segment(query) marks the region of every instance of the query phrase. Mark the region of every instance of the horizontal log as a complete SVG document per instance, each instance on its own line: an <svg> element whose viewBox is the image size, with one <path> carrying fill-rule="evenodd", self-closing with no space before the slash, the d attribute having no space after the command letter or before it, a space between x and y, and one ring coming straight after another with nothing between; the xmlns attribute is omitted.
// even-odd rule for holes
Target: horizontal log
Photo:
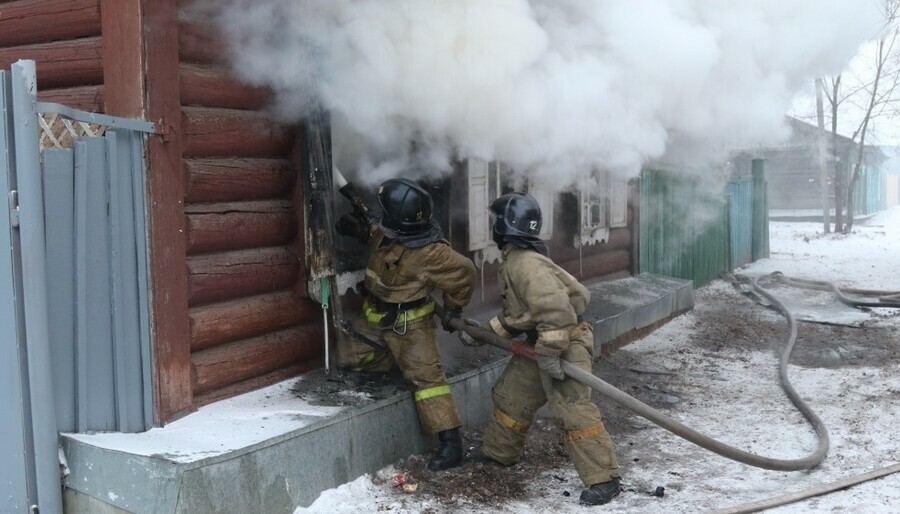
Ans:
<svg viewBox="0 0 900 514"><path fill-rule="evenodd" d="M312 323L300 327L282 330L192 353L191 358L194 382L194 395L200 395L239 382L317 357L323 343L322 323Z"/></svg>
<svg viewBox="0 0 900 514"><path fill-rule="evenodd" d="M204 65L182 64L180 68L180 90L181 104L185 106L196 106L226 108L248 110L259 110L266 106L270 99L270 92L267 88L255 86L242 82L224 67Z"/></svg>
<svg viewBox="0 0 900 514"><path fill-rule="evenodd" d="M296 236L298 221L294 208L289 200L262 200L260 201L236 202L188 205L185 209L187 222L187 253L191 255L208 252L286 245Z"/></svg>
<svg viewBox="0 0 900 514"><path fill-rule="evenodd" d="M322 310L320 306L307 298L302 298L289 291L282 291L276 293L257 296L192 308L189 312L191 331L191 350L195 351L242 339L257 336L265 333L311 322L321 316Z"/></svg>
<svg viewBox="0 0 900 514"><path fill-rule="evenodd" d="M105 112L104 103L104 86L82 86L69 88L38 90L38 98L40 101L64 104L73 108L89 112Z"/></svg>
<svg viewBox="0 0 900 514"><path fill-rule="evenodd" d="M616 250L612 251L590 256L585 256L582 260L574 259L560 263L561 267L580 280L585 281L590 280L617 272L628 271L630 266L630 252L626 250Z"/></svg>
<svg viewBox="0 0 900 514"><path fill-rule="evenodd" d="M182 110L182 136L184 143L184 157L281 157L288 156L293 142L294 134L291 128L277 124L267 115L262 112L215 108L185 107Z"/></svg>
<svg viewBox="0 0 900 514"><path fill-rule="evenodd" d="M182 20L179 24L179 57L181 62L186 63L209 64L227 64L229 52L228 46L214 25L196 20Z"/></svg>
<svg viewBox="0 0 900 514"><path fill-rule="evenodd" d="M622 270L590 279L591 282L604 282L626 278L632 277L631 271L626 270Z"/></svg>
<svg viewBox="0 0 900 514"><path fill-rule="evenodd" d="M298 364L293 365L262 375L201 394L193 397L194 407L197 408L225 399L272 385L315 369L322 367L323 358L314 358L316 359L305 360Z"/></svg>
<svg viewBox="0 0 900 514"><path fill-rule="evenodd" d="M221 159L184 159L185 193L187 203L235 201L287 197L291 194L296 175L293 165L288 160L276 159L246 159L225 158Z"/></svg>
<svg viewBox="0 0 900 514"><path fill-rule="evenodd" d="M193 306L292 288L299 276L302 262L288 247L274 247L207 254L188 257L189 306Z"/></svg>
<svg viewBox="0 0 900 514"><path fill-rule="evenodd" d="M37 82L39 89L103 84L102 40L99 36L69 41L65 41L4 48L0 48L0 69L8 69L11 64L21 59L35 60L36 66Z"/></svg>
<svg viewBox="0 0 900 514"><path fill-rule="evenodd" d="M100 8L100 0L19 0L4 4L0 13L0 47L9 47L96 36L101 35Z"/></svg>

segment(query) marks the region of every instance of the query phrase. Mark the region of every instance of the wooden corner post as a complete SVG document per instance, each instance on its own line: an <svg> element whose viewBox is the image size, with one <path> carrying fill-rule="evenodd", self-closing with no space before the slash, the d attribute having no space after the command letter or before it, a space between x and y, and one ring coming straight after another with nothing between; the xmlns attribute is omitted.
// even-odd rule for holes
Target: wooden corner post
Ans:
<svg viewBox="0 0 900 514"><path fill-rule="evenodd" d="M157 124L163 134L148 136L146 151L148 199L147 203L151 316L151 327L155 416L156 423L164 423L193 408L191 380L184 203L184 185L182 159L177 0L100 0L104 59L104 103L107 114L142 118Z"/></svg>

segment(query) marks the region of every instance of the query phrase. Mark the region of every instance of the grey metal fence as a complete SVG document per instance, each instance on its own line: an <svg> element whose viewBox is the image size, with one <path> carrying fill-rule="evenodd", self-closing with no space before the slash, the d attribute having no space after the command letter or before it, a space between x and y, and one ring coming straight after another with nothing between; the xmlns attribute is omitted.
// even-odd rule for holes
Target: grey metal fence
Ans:
<svg viewBox="0 0 900 514"><path fill-rule="evenodd" d="M61 512L58 432L112 431L135 432L148 429L153 421L148 297L143 133L155 131L150 123L73 110L62 105L37 102L34 61L19 61L12 66L12 73L0 72L0 189L10 204L0 217L0 390L0 457L7 457L0 469L0 512L20 512L37 505L41 512Z"/></svg>
<svg viewBox="0 0 900 514"><path fill-rule="evenodd" d="M0 190L3 194L3 206L0 210L0 412L4 413L0 418L0 460L7 464L0 467L0 512L23 512L34 503L35 465L33 444L27 443L31 439L29 406L22 400L26 397L27 383L27 365L21 344L24 339L24 314L21 302L22 295L20 247L19 234L14 228L18 223L18 212L11 207L17 203L16 195L11 192L19 190L12 169L15 149L12 131L12 114L10 110L12 94L9 72L0 71Z"/></svg>

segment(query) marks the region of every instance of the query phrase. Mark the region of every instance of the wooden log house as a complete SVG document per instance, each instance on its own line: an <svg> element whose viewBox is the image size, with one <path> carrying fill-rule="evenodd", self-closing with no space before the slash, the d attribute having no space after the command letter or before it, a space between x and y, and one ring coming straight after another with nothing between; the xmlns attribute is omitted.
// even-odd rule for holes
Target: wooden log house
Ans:
<svg viewBox="0 0 900 514"><path fill-rule="evenodd" d="M152 121L162 133L146 139L153 377L156 421L163 424L208 403L282 380L322 365L323 324L320 306L308 296L303 208L305 200L299 177L308 172L302 126L277 125L265 112L269 92L240 82L228 70L226 47L206 20L187 19L179 13L189 0L0 0L0 66L6 69L19 58L37 61L39 100L65 104L78 109ZM635 186L621 186L616 203L619 222L610 226L604 243L577 245L573 242L590 231L592 205L587 191L557 195L548 242L554 259L584 281L612 279L636 273L637 250ZM453 244L485 267L480 292L489 303L495 297L496 263L485 257L490 249L481 244L485 206L471 203L472 166L461 162L453 176L438 184L437 207Z"/></svg>

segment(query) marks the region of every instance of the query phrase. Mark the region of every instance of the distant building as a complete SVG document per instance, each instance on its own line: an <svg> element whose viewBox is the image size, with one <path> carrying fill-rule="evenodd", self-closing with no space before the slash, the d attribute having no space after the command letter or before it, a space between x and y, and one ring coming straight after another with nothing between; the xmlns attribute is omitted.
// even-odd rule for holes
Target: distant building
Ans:
<svg viewBox="0 0 900 514"><path fill-rule="evenodd" d="M886 159L881 166L882 189L881 202L881 207L885 209L900 205L900 146L881 146L881 151L885 154Z"/></svg>
<svg viewBox="0 0 900 514"><path fill-rule="evenodd" d="M756 157L765 159L769 209L773 216L783 215L789 217L818 216L822 208L822 201L818 146L819 132L817 127L794 118L787 118L793 134L783 145L742 150L732 158L732 165L737 174L749 174L751 160ZM878 146L866 146L861 176L855 192L854 203L855 214L867 214L883 208L881 168L887 157ZM848 137L826 131L825 138L826 149L827 195L833 210L835 172L845 173L847 183L858 155L859 144Z"/></svg>

